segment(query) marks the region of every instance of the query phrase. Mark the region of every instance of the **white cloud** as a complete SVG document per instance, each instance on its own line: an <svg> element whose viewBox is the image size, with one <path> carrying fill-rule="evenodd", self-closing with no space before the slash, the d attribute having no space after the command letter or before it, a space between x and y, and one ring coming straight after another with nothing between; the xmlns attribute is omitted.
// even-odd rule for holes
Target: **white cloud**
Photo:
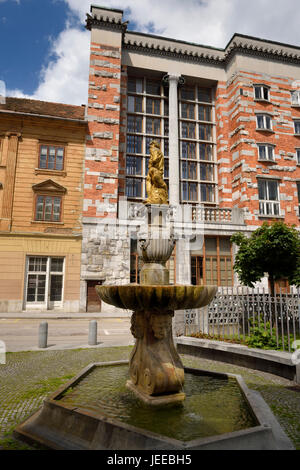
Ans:
<svg viewBox="0 0 300 470"><path fill-rule="evenodd" d="M235 32L286 43L300 45L299 28L298 0L251 0L191 0L102 0L103 6L110 8L118 8L124 10L124 20L129 20L129 28L173 38L223 48ZM39 85L32 98L76 104L85 103L87 99L89 47L89 32L71 26L70 16L66 23L66 28L52 45L51 53L55 56L41 72ZM65 2L69 7L71 15L75 15L84 24L86 13L89 13L92 0L59 0ZM22 94L21 90L10 91L18 97Z"/></svg>
<svg viewBox="0 0 300 470"><path fill-rule="evenodd" d="M26 95L20 90L8 90L7 96L23 97L41 100L81 105L87 102L88 84L89 56L89 41L90 37L88 31L81 31L77 29L73 28L64 30L58 37L57 40L53 42L50 53L54 57L42 70L40 74L40 83L37 89L32 96Z"/></svg>

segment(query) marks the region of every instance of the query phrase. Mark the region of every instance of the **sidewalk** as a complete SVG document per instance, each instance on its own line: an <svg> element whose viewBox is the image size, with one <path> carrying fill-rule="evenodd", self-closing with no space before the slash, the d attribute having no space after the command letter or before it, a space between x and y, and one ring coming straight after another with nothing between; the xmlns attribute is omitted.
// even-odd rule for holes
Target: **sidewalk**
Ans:
<svg viewBox="0 0 300 470"><path fill-rule="evenodd" d="M84 319L109 318L131 318L131 313L127 311L124 311L124 314L120 313L116 313L94 312L85 312L79 313L65 312L61 312L57 310L52 312L50 311L32 311L12 312L0 313L0 319L66 319L70 318L77 319Z"/></svg>

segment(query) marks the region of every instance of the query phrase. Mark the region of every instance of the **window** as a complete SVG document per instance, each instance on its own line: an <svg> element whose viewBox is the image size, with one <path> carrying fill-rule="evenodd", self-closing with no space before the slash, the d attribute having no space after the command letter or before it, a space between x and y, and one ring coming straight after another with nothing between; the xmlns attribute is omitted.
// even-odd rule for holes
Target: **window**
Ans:
<svg viewBox="0 0 300 470"><path fill-rule="evenodd" d="M126 181L126 196L129 197L135 197L140 198L142 194L142 181L144 181L140 178L127 178Z"/></svg>
<svg viewBox="0 0 300 470"><path fill-rule="evenodd" d="M201 256L197 254L191 256L191 283L195 285L204 284L222 286L233 286L233 277L232 262L230 238L224 237L205 237Z"/></svg>
<svg viewBox="0 0 300 470"><path fill-rule="evenodd" d="M199 124L199 139L202 140L211 140L212 138L212 126L210 125L203 124Z"/></svg>
<svg viewBox="0 0 300 470"><path fill-rule="evenodd" d="M184 121L182 122L181 123L181 132L182 138L188 138L195 139L196 135L195 134L196 128L195 123L191 123Z"/></svg>
<svg viewBox="0 0 300 470"><path fill-rule="evenodd" d="M197 180L197 164L194 162L192 162L182 161L182 175L181 175L183 179L188 179Z"/></svg>
<svg viewBox="0 0 300 470"><path fill-rule="evenodd" d="M60 305L63 299L63 287L64 265L64 258L54 257L53 258L47 257L28 257L27 260L26 295L26 303L31 305L35 304L42 305L46 307L48 303L50 303L49 307L56 305L54 304Z"/></svg>
<svg viewBox="0 0 300 470"><path fill-rule="evenodd" d="M296 90L291 92L291 96L292 106L300 106L300 90Z"/></svg>
<svg viewBox="0 0 300 470"><path fill-rule="evenodd" d="M140 157L132 156L128 155L126 158L126 174L129 175L141 175L142 173L142 160Z"/></svg>
<svg viewBox="0 0 300 470"><path fill-rule="evenodd" d="M300 217L300 182L297 182L297 186L298 200L299 204L298 209L298 217Z"/></svg>
<svg viewBox="0 0 300 470"><path fill-rule="evenodd" d="M294 121L294 125L295 133L296 135L300 135L300 121Z"/></svg>
<svg viewBox="0 0 300 470"><path fill-rule="evenodd" d="M61 197L55 196L51 196L37 195L36 200L36 205L35 220L40 221L59 222L61 219Z"/></svg>
<svg viewBox="0 0 300 470"><path fill-rule="evenodd" d="M258 144L258 152L259 160L267 161L271 161L274 162L274 149L273 145L265 144Z"/></svg>
<svg viewBox="0 0 300 470"><path fill-rule="evenodd" d="M259 206L260 215L265 216L279 216L280 214L279 191L278 186L278 182L274 180L258 179Z"/></svg>
<svg viewBox="0 0 300 470"><path fill-rule="evenodd" d="M264 85L254 85L254 98L257 100L262 100L269 101L269 87Z"/></svg>
<svg viewBox="0 0 300 470"><path fill-rule="evenodd" d="M128 112L143 112L143 104L142 97L138 96L128 96Z"/></svg>
<svg viewBox="0 0 300 470"><path fill-rule="evenodd" d="M257 117L257 128L263 130L272 130L272 125L271 116L267 114L258 114Z"/></svg>
<svg viewBox="0 0 300 470"><path fill-rule="evenodd" d="M168 108L168 92L162 84L162 80L155 80L144 77L129 77L128 81L127 122L126 170L126 178L125 193L128 198L139 198L143 200L147 197L145 181L148 170L148 165L150 150L150 141L155 140L158 142L165 157L165 177L167 177L168 171L168 139L169 129Z"/></svg>
<svg viewBox="0 0 300 470"><path fill-rule="evenodd" d="M39 169L59 170L63 170L64 164L64 147L60 147L48 145L40 145L39 162Z"/></svg>
<svg viewBox="0 0 300 470"><path fill-rule="evenodd" d="M297 164L300 165L300 149L296 149L296 156Z"/></svg>
<svg viewBox="0 0 300 470"><path fill-rule="evenodd" d="M183 182L182 185L182 200L189 201L193 201L197 202L198 200L197 186L199 186L195 183L191 183Z"/></svg>

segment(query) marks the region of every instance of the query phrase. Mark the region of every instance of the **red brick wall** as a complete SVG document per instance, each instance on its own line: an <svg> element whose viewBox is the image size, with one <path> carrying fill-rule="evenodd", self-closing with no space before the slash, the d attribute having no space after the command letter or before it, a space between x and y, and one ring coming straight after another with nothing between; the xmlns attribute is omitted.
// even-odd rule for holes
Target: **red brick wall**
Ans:
<svg viewBox="0 0 300 470"><path fill-rule="evenodd" d="M121 48L91 43L88 108L87 117L89 122L88 127L86 159L85 163L84 217L104 217L102 202L116 205L118 196L119 139L120 131L120 97L121 75Z"/></svg>
<svg viewBox="0 0 300 470"><path fill-rule="evenodd" d="M291 106L291 91L293 79L278 77L273 77L241 71L227 83L219 82L216 97L217 145L219 181L219 198L221 207L240 207L246 210L246 223L252 225L259 225L265 220L258 215L259 207L257 181L257 175L279 178L280 208L285 217L285 223L299 225L299 219L296 209L299 203L297 194L296 179L300 180L300 168L295 159L295 148L300 147L300 138L294 136L294 129L293 120L300 117L300 110ZM256 143L269 143L275 145L274 152L276 163L258 161L258 149ZM257 130L256 117L256 112L272 112L273 132ZM265 84L270 87L270 102L254 101L253 83Z"/></svg>

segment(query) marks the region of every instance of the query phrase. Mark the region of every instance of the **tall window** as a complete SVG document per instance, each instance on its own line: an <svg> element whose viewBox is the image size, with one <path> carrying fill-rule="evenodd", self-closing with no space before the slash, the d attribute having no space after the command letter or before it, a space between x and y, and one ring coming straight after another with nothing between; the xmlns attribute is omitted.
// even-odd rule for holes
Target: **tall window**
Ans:
<svg viewBox="0 0 300 470"><path fill-rule="evenodd" d="M230 239L226 237L205 237L202 251L202 255L191 255L191 283L195 285L200 285L204 284L222 286L233 286L233 279L232 260Z"/></svg>
<svg viewBox="0 0 300 470"><path fill-rule="evenodd" d="M168 170L169 166L168 161L169 148L168 141L169 128L168 109L168 90L165 90L160 80L154 80L146 78L129 77L128 82L127 125L126 171L126 194L128 198L136 199L145 199L147 195L145 181L148 170L148 164L150 153L150 142L155 139L160 143L161 149L164 154L165 160L165 166L164 177L168 185Z"/></svg>
<svg viewBox="0 0 300 470"><path fill-rule="evenodd" d="M279 194L278 181L259 178L258 181L259 203L259 209L260 215L267 216L276 216L280 215L280 209Z"/></svg>
<svg viewBox="0 0 300 470"><path fill-rule="evenodd" d="M59 222L61 219L61 197L57 196L52 196L36 195L36 205L35 220L40 221Z"/></svg>
<svg viewBox="0 0 300 470"><path fill-rule="evenodd" d="M63 299L64 258L54 257L33 257L31 256L27 258L26 297L26 303L30 305L36 304L50 307L61 303Z"/></svg>
<svg viewBox="0 0 300 470"><path fill-rule="evenodd" d="M214 146L214 114L212 93L212 89L196 85L194 86L185 86L179 89L179 103L180 155L181 185L181 202L202 203L215 203L215 169Z"/></svg>
<svg viewBox="0 0 300 470"><path fill-rule="evenodd" d="M39 169L59 170L63 170L64 166L64 147L60 147L47 145L40 145L39 162Z"/></svg>

